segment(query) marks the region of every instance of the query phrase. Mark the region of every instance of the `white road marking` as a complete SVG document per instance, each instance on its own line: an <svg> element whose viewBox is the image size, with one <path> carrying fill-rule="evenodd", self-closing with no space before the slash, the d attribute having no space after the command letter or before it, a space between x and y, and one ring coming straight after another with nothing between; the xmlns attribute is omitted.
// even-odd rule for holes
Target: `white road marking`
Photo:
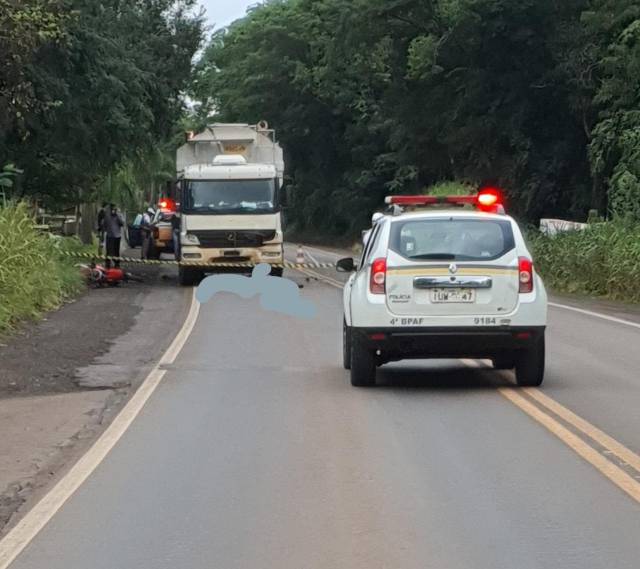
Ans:
<svg viewBox="0 0 640 569"><path fill-rule="evenodd" d="M600 313L578 308L571 306L550 302L548 302L550 307L558 308L575 312L589 316L598 318L616 323L625 325L640 329L640 324L626 320L614 317Z"/></svg>
<svg viewBox="0 0 640 569"><path fill-rule="evenodd" d="M331 251L323 249L320 249L308 246L304 247L308 250L316 251L316 252L334 257L337 261L338 260L343 257L342 256L341 254Z"/></svg>
<svg viewBox="0 0 640 569"><path fill-rule="evenodd" d="M7 569L24 549L37 535L76 491L89 477L118 442L129 428L162 380L167 372L160 367L174 363L193 330L198 317L200 305L196 300L194 290L190 310L182 328L170 346L130 400L102 435L84 455L58 483L25 516L0 542L0 569Z"/></svg>
<svg viewBox="0 0 640 569"><path fill-rule="evenodd" d="M313 263L319 265L322 264L318 261L316 257L312 255L308 247L305 247L305 253Z"/></svg>

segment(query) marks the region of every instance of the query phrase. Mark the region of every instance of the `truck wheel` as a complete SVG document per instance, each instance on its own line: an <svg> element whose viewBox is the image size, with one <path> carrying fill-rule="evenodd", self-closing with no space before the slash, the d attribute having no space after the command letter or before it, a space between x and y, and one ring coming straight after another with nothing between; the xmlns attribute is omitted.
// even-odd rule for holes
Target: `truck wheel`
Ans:
<svg viewBox="0 0 640 569"><path fill-rule="evenodd" d="M517 354L515 364L517 385L525 387L536 387L541 385L544 379L545 365L545 340L543 336L537 340L533 346L521 351Z"/></svg>
<svg viewBox="0 0 640 569"><path fill-rule="evenodd" d="M285 268L279 267L281 268L272 267L271 272L271 276L281 278L283 277L284 269Z"/></svg>
<svg viewBox="0 0 640 569"><path fill-rule="evenodd" d="M198 271L190 268L183 267L179 267L179 284L182 286L194 286L197 282L200 276Z"/></svg>
<svg viewBox="0 0 640 569"><path fill-rule="evenodd" d="M346 319L343 322L343 363L344 369L349 370L351 369L351 343L352 345L351 329L346 323Z"/></svg>
<svg viewBox="0 0 640 569"><path fill-rule="evenodd" d="M510 370L514 369L515 365L515 359L514 355L510 354L501 354L500 356L492 358L493 365L494 369L499 370Z"/></svg>
<svg viewBox="0 0 640 569"><path fill-rule="evenodd" d="M377 368L375 356L373 350L369 349L362 340L352 334L351 337L351 384L355 387L371 387L375 385L376 381L376 368Z"/></svg>

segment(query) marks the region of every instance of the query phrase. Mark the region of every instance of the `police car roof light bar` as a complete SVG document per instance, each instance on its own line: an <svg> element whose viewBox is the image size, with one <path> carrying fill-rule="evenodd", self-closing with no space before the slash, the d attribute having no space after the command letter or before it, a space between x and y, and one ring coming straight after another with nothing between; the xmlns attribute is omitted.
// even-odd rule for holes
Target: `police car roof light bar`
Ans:
<svg viewBox="0 0 640 569"><path fill-rule="evenodd" d="M401 196L389 196L385 199L385 203L390 206L411 207L423 207L443 205L457 205L459 206L470 205L474 206L481 211L504 214L503 200L501 191L495 188L482 188L477 195L455 196L427 196L423 195Z"/></svg>

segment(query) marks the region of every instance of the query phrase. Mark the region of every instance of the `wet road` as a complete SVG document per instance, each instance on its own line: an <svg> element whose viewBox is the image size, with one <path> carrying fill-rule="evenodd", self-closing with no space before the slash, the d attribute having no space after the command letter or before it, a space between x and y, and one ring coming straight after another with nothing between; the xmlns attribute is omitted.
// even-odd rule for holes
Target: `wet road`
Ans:
<svg viewBox="0 0 640 569"><path fill-rule="evenodd" d="M303 321L262 311L257 302L224 295L203 306L190 340L134 423L106 459L11 565L12 569L240 568L315 569L359 568L422 569L637 568L640 555L640 503L632 496L640 477L634 461L640 447L640 328L560 308L550 310L548 379L542 390L516 390L509 373L487 370L481 362L452 361L400 363L383 367L379 389L353 390L341 365L341 293L337 287L298 273L288 273L320 310L315 321ZM308 252L321 263L336 258L334 254L313 249Z"/></svg>

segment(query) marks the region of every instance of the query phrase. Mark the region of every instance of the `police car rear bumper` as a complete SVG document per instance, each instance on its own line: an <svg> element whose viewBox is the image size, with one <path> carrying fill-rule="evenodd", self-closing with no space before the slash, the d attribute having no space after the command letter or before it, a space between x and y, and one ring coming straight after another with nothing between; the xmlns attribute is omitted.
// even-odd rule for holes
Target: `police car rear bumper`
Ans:
<svg viewBox="0 0 640 569"><path fill-rule="evenodd" d="M396 359L449 358L490 358L528 348L544 336L546 327L522 327L418 328L352 328L352 334L358 339L360 344L373 351L379 352L382 358L390 361Z"/></svg>

